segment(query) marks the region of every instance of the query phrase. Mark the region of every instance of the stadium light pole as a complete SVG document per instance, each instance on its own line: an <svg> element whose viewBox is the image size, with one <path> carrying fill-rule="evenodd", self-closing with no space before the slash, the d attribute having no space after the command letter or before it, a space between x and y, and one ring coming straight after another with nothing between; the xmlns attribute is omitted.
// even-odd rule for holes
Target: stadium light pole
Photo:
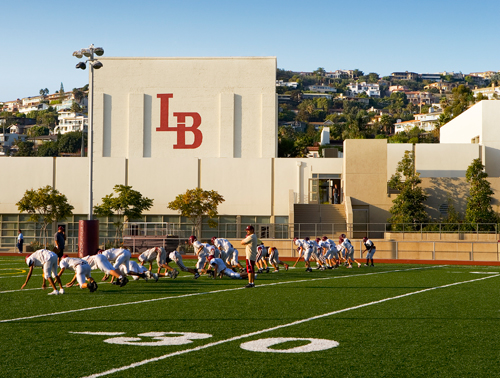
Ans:
<svg viewBox="0 0 500 378"><path fill-rule="evenodd" d="M92 43L89 47L73 52L73 56L74 56L80 59L84 56L88 58L86 61L90 66L89 98L89 104L88 108L89 112L88 145L89 169L89 207L88 220L92 220L93 216L93 115L94 93L94 69L100 69L103 65L94 55L101 56L105 53L102 47L95 47ZM76 66L77 69L85 70L86 66L85 62L79 62Z"/></svg>

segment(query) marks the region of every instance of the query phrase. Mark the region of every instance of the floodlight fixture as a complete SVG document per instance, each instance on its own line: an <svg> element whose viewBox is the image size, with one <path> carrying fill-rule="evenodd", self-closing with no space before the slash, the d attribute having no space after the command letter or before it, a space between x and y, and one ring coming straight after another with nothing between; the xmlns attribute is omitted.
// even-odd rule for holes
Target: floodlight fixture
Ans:
<svg viewBox="0 0 500 378"><path fill-rule="evenodd" d="M94 50L95 54L98 56L102 56L104 53L104 49L101 47L96 47Z"/></svg>
<svg viewBox="0 0 500 378"><path fill-rule="evenodd" d="M82 49L81 51L84 56L87 57L91 57L92 54L90 49Z"/></svg>
<svg viewBox="0 0 500 378"><path fill-rule="evenodd" d="M86 68L86 64L83 62L79 62L76 66L77 69L80 69L85 70Z"/></svg>
<svg viewBox="0 0 500 378"><path fill-rule="evenodd" d="M79 50L78 50L72 53L74 54L71 54L79 59L81 59L83 56L82 52Z"/></svg>
<svg viewBox="0 0 500 378"><path fill-rule="evenodd" d="M98 69L100 69L103 65L100 61L96 61L92 64L93 68Z"/></svg>

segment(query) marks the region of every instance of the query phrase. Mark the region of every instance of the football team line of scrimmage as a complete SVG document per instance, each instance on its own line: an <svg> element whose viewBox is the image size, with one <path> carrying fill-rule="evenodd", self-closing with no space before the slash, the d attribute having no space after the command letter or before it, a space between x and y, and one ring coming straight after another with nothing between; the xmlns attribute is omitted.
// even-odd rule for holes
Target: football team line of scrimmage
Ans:
<svg viewBox="0 0 500 378"><path fill-rule="evenodd" d="M202 243L193 235L189 237L189 244L193 246L197 259L195 267L191 268L184 264L181 254L176 251L166 251L164 247L154 247L146 250L138 256L138 262L131 259L131 252L123 248L113 248L80 258L71 257L59 251L55 252L47 249L40 249L26 257L26 263L29 267L27 278L21 289L26 288L35 267L43 267L42 289L45 289L48 281L53 290L48 295L66 294L60 277L67 270L74 272L72 279L64 285L68 289L75 285L94 293L98 288L98 284L91 276L91 270L100 270L105 274L102 280L106 281L111 277L111 283L123 287L129 282L129 276L136 280L141 279L158 281L160 277L176 278L180 272L169 264L174 262L180 270L192 274L195 280L202 275L215 279L226 276L232 279L249 279L246 288L254 287L257 274L270 272L269 265L274 269L273 273L279 272L280 265L288 271L289 265L280 260L278 248L265 246L255 235L254 227L250 225L246 227L246 237L240 242L245 248L246 268L239 263L239 251L226 239L213 237L210 243ZM354 259L354 248L346 235L342 233L337 244L326 236L315 240L294 238L294 243L297 247L298 256L293 267L303 258L307 272L312 273L311 261L316 262L316 270L338 269L341 265L351 269L354 263L361 267L362 263ZM363 241L367 254L365 266L374 267L373 255L377 251L374 243L365 237ZM156 259L158 270L153 274L153 263Z"/></svg>

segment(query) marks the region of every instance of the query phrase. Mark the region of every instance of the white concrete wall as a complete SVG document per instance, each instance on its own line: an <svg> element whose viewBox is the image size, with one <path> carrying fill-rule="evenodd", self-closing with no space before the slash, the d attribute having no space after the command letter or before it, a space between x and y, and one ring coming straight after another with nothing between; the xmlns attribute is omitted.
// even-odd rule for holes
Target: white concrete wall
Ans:
<svg viewBox="0 0 500 378"><path fill-rule="evenodd" d="M95 150L96 156L109 157L127 157L184 158L198 157L271 158L277 155L277 97L275 93L276 58L102 58L103 68L95 71L95 100L94 109ZM177 127L178 119L174 114L183 112L198 113L201 118L199 130L203 134L201 146L193 149L173 149L178 140L177 131L159 131L161 118L161 101L157 94L173 94L168 103L168 128ZM187 131L186 144L193 144L194 133ZM186 117L186 126L190 127L193 122L192 117Z"/></svg>
<svg viewBox="0 0 500 378"><path fill-rule="evenodd" d="M0 159L0 171L1 175L0 184L0 213L12 213L19 214L16 204L22 198L26 190L35 189L49 185L53 186L53 158L29 157L4 157Z"/></svg>
<svg viewBox="0 0 500 378"><path fill-rule="evenodd" d="M482 120L483 139L479 142L484 145L483 159L483 164L485 164L488 175L492 177L500 177L500 101L494 100L489 100L487 101L481 101L483 111Z"/></svg>
<svg viewBox="0 0 500 378"><path fill-rule="evenodd" d="M473 160L480 157L480 146L477 144L472 144L415 144L416 160L416 171L420 173L420 178L429 177L465 177L466 170Z"/></svg>
<svg viewBox="0 0 500 378"><path fill-rule="evenodd" d="M68 201L74 207L73 214L88 214L89 202L88 196L89 192L89 164L88 166L89 159L85 157L72 157L70 158L56 158L55 183L55 188L67 197ZM96 199L94 198L94 203Z"/></svg>
<svg viewBox="0 0 500 378"><path fill-rule="evenodd" d="M413 145L410 143L387 143L387 181L389 181L391 177L395 174L399 163L402 159L406 150L411 151L413 150Z"/></svg>
<svg viewBox="0 0 500 378"><path fill-rule="evenodd" d="M471 143L471 139L480 136L480 143L483 143L482 125L483 105L486 101L481 101L480 103L476 104L472 107L440 128L440 144L449 143Z"/></svg>
<svg viewBox="0 0 500 378"><path fill-rule="evenodd" d="M177 195L184 193L189 189L195 189L198 185L198 158L177 159L174 161L156 158L145 159L141 158L136 158L128 160L128 184L138 191L144 196L154 200L153 206L147 214L178 214L178 212L168 209L168 203L174 200Z"/></svg>
<svg viewBox="0 0 500 378"><path fill-rule="evenodd" d="M225 198L225 202L220 205L218 209L220 214L237 215L251 215L270 216L272 211L272 198L271 194L272 186L272 159L228 159L206 158L201 160L201 187L205 190L215 190Z"/></svg>

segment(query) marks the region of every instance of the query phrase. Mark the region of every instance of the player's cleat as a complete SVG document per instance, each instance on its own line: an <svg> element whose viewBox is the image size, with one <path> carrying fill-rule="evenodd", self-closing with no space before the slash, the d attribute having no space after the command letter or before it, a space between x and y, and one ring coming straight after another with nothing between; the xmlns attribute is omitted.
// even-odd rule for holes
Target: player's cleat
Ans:
<svg viewBox="0 0 500 378"><path fill-rule="evenodd" d="M149 278L151 279L154 278L153 273L152 275L151 271L147 270L145 273L148 279Z"/></svg>
<svg viewBox="0 0 500 378"><path fill-rule="evenodd" d="M258 269L257 273L261 273L264 271L262 269Z"/></svg>
<svg viewBox="0 0 500 378"><path fill-rule="evenodd" d="M325 267L320 267L319 269L320 271L324 271L325 269Z"/></svg>
<svg viewBox="0 0 500 378"><path fill-rule="evenodd" d="M289 265L288 264L284 264L285 270L288 271L289 267Z"/></svg>
<svg viewBox="0 0 500 378"><path fill-rule="evenodd" d="M158 282L158 280L159 278L157 273L153 273L152 275L154 280L156 281L154 282Z"/></svg>
<svg viewBox="0 0 500 378"><path fill-rule="evenodd" d="M129 281L127 277L122 277L120 284L120 287L122 287L126 285Z"/></svg>
<svg viewBox="0 0 500 378"><path fill-rule="evenodd" d="M352 266L347 266L347 268L352 268Z"/></svg>
<svg viewBox="0 0 500 378"><path fill-rule="evenodd" d="M266 272L264 273L268 273L271 271L269 270L271 269L267 268L263 270Z"/></svg>
<svg viewBox="0 0 500 378"><path fill-rule="evenodd" d="M242 268L241 269L240 267L239 272L242 273L246 272L246 269Z"/></svg>
<svg viewBox="0 0 500 378"><path fill-rule="evenodd" d="M53 291L47 294L50 295L57 295L60 293L56 290Z"/></svg>
<svg viewBox="0 0 500 378"><path fill-rule="evenodd" d="M368 264L364 264L364 266L368 267L370 265Z"/></svg>
<svg viewBox="0 0 500 378"><path fill-rule="evenodd" d="M200 274L199 273L195 273L194 277L192 278L196 279L200 277Z"/></svg>
<svg viewBox="0 0 500 378"><path fill-rule="evenodd" d="M361 267L361 263L358 263L358 268L360 268Z"/></svg>
<svg viewBox="0 0 500 378"><path fill-rule="evenodd" d="M244 287L247 288L251 288L255 287L255 284L251 283L249 283Z"/></svg>
<svg viewBox="0 0 500 378"><path fill-rule="evenodd" d="M333 269L333 267L332 266L328 266L327 269Z"/></svg>
<svg viewBox="0 0 500 378"><path fill-rule="evenodd" d="M64 294L65 292L63 288L62 288L59 290L59 294Z"/></svg>
<svg viewBox="0 0 500 378"><path fill-rule="evenodd" d="M279 269L277 269L272 272L273 273L278 273L279 271Z"/></svg>
<svg viewBox="0 0 500 378"><path fill-rule="evenodd" d="M372 265L371 263L371 267L374 267L373 263Z"/></svg>

